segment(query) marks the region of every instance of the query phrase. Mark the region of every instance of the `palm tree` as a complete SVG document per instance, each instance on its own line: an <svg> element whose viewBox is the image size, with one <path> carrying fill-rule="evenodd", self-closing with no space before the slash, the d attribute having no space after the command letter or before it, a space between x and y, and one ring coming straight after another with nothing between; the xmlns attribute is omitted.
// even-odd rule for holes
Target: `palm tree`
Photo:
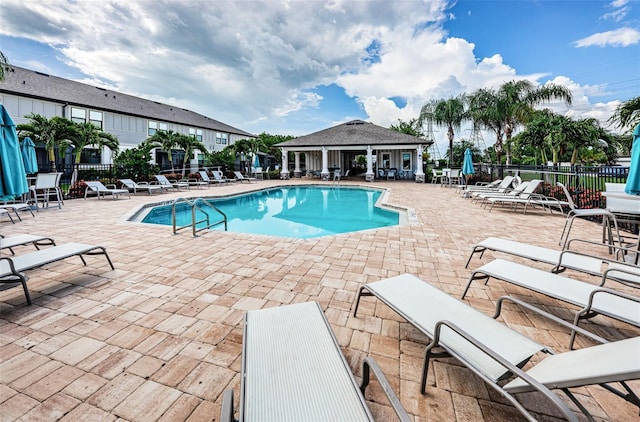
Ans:
<svg viewBox="0 0 640 422"><path fill-rule="evenodd" d="M182 172L182 176L184 177L187 164L191 156L196 149L200 151L207 156L208 152L206 147L203 143L197 140L194 136L190 136L182 134L178 134L176 138L176 145L185 151L185 155L183 163Z"/></svg>
<svg viewBox="0 0 640 422"><path fill-rule="evenodd" d="M609 121L616 124L620 128L627 128L631 131L636 125L640 124L640 96L631 99L619 105Z"/></svg>
<svg viewBox="0 0 640 422"><path fill-rule="evenodd" d="M169 130L166 131L162 130L157 132L150 137L145 140L144 142L152 146L161 148L161 150L166 152L168 159L171 164L172 173L174 170L174 165L172 157L172 150L178 146L178 142L180 137L185 135Z"/></svg>
<svg viewBox="0 0 640 422"><path fill-rule="evenodd" d="M6 71L10 68L8 59L1 50L0 53L0 81L2 81L5 79L5 75Z"/></svg>
<svg viewBox="0 0 640 422"><path fill-rule="evenodd" d="M500 135L497 140L496 151L501 157L502 147L502 133L505 137L507 160L507 164L511 164L511 144L513 132L519 125L524 124L531 119L535 107L543 102L558 99L564 100L566 104L571 104L572 98L570 90L563 86L549 83L537 88L532 82L525 80L506 82L495 91L491 89L484 89L472 94L470 113L480 118L477 122ZM500 133L495 128L499 121Z"/></svg>
<svg viewBox="0 0 640 422"><path fill-rule="evenodd" d="M502 121L502 114L501 106L497 92L490 88L484 88L476 91L468 97L469 109L469 114L475 129L483 128L491 131L496 134L496 140L494 145L494 149L496 153L497 163L500 164L503 150L503 139L504 135Z"/></svg>
<svg viewBox="0 0 640 422"><path fill-rule="evenodd" d="M87 146L108 147L111 151L116 152L119 150L119 142L116 136L101 130L94 124L89 122L83 123L75 123L75 129L74 133L70 139L74 148L74 160L76 164L80 162L82 150Z"/></svg>
<svg viewBox="0 0 640 422"><path fill-rule="evenodd" d="M25 117L30 120L29 123L19 124L16 128L20 133L21 138L27 136L31 137L34 142L40 143L44 144L50 162L52 166L51 171L56 172L55 152L58 148L60 156L67 147L71 145L70 140L74 135L74 123L68 119L58 116L48 119L42 115L31 113Z"/></svg>
<svg viewBox="0 0 640 422"><path fill-rule="evenodd" d="M421 110L420 116L418 120L421 128L423 122L430 121L440 126L446 126L449 143L449 166L453 161L453 151L454 129L459 130L463 121L467 120L468 116L465 107L465 95L460 95L446 99L442 99L430 102L424 105Z"/></svg>
<svg viewBox="0 0 640 422"><path fill-rule="evenodd" d="M74 130L70 140L73 145L74 157L74 171L72 176L71 185L75 183L77 176L77 167L81 159L82 150L88 146L96 146L101 149L105 146L109 148L112 152L117 152L119 148L119 143L117 137L101 130L95 125L89 122L83 123L73 123L74 127Z"/></svg>

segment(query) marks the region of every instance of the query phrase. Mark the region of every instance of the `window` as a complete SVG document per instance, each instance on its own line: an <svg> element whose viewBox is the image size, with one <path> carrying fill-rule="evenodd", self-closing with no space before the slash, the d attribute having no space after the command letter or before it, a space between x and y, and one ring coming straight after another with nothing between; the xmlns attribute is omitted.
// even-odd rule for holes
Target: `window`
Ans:
<svg viewBox="0 0 640 422"><path fill-rule="evenodd" d="M101 164L101 152L99 149L89 148L84 148L81 152L80 163L89 164Z"/></svg>
<svg viewBox="0 0 640 422"><path fill-rule="evenodd" d="M382 156L382 168L390 168L390 154L388 153L383 153Z"/></svg>
<svg viewBox="0 0 640 422"><path fill-rule="evenodd" d="M158 129L158 125L157 122L149 121L148 124L148 136L152 136L156 133Z"/></svg>
<svg viewBox="0 0 640 422"><path fill-rule="evenodd" d="M411 153L409 152L403 152L402 155L402 169L406 171L406 170L410 171L412 169L411 160Z"/></svg>
<svg viewBox="0 0 640 422"><path fill-rule="evenodd" d="M159 123L158 130L162 131L166 131L168 130L168 126L167 123Z"/></svg>
<svg viewBox="0 0 640 422"><path fill-rule="evenodd" d="M225 133L217 133L216 136L216 144L227 144L227 134Z"/></svg>
<svg viewBox="0 0 640 422"><path fill-rule="evenodd" d="M77 108L71 108L71 120L77 123L85 123L86 121L86 110Z"/></svg>
<svg viewBox="0 0 640 422"><path fill-rule="evenodd" d="M102 130L103 128L103 113L101 112L93 111L89 111L89 122L95 125L98 129Z"/></svg>
<svg viewBox="0 0 640 422"><path fill-rule="evenodd" d="M203 132L201 129L189 128L189 136L194 138L198 141L202 142L203 136Z"/></svg>

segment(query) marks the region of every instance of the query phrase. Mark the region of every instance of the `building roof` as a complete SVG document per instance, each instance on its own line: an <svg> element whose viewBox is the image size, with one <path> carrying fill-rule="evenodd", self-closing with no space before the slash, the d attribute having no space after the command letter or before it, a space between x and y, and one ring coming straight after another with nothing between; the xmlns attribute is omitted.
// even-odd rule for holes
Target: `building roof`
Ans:
<svg viewBox="0 0 640 422"><path fill-rule="evenodd" d="M123 114L166 122L180 124L197 128L207 129L250 137L255 137L255 135L200 114L178 107L165 104L78 82L14 66L5 73L5 80L0 82L0 91L19 96L34 98L109 112Z"/></svg>
<svg viewBox="0 0 640 422"><path fill-rule="evenodd" d="M425 139L406 134L370 123L359 120L354 120L336 126L303 136L292 139L275 145L277 147L291 148L300 147L345 146L387 145L391 144L404 145L430 145L432 142Z"/></svg>

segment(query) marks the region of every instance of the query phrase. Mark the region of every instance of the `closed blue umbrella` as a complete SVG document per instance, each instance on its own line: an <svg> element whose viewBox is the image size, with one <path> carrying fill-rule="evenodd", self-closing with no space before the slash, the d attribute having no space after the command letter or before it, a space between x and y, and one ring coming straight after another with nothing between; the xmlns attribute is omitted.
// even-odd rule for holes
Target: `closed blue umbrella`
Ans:
<svg viewBox="0 0 640 422"><path fill-rule="evenodd" d="M14 122L2 104L0 104L0 197L7 199L11 199L28 192L28 187L24 165L21 155L19 142Z"/></svg>
<svg viewBox="0 0 640 422"><path fill-rule="evenodd" d="M633 141L632 146L630 167L625 188L626 193L634 195L640 195L640 124L638 124L633 131Z"/></svg>
<svg viewBox="0 0 640 422"><path fill-rule="evenodd" d="M465 151L464 155L464 159L463 163L462 172L465 177L465 181L467 176L475 173L475 171L473 165L472 153L469 147Z"/></svg>
<svg viewBox="0 0 640 422"><path fill-rule="evenodd" d="M261 167L259 157L257 153L256 153L254 157L254 168L256 168Z"/></svg>
<svg viewBox="0 0 640 422"><path fill-rule="evenodd" d="M29 174L38 173L38 166L34 142L29 137L25 137L23 141L22 140L21 151L26 173Z"/></svg>

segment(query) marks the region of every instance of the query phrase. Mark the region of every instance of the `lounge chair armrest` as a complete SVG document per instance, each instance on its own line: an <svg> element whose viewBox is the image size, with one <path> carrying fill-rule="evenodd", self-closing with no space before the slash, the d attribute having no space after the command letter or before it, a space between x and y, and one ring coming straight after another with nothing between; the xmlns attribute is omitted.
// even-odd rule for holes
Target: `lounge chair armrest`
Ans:
<svg viewBox="0 0 640 422"><path fill-rule="evenodd" d="M411 418L408 415L379 366L373 358L369 356L364 358L363 365L363 371L362 382L360 388L363 395L364 396L366 388L370 380L370 371L373 371L395 412L399 419L404 422L411 422Z"/></svg>
<svg viewBox="0 0 640 422"><path fill-rule="evenodd" d="M104 186L108 189L117 189L117 186L114 184L108 184Z"/></svg>
<svg viewBox="0 0 640 422"><path fill-rule="evenodd" d="M566 249L571 249L571 245L575 243L583 243L588 244L593 246L597 246L601 248L614 249L617 251L616 253L619 259L620 254L627 252L632 253L640 253L639 247L629 247L620 245L598 242L600 241L593 241L585 239L573 238L568 241L567 244Z"/></svg>
<svg viewBox="0 0 640 422"><path fill-rule="evenodd" d="M219 421L222 422L234 422L238 421L234 418L234 410L233 401L234 397L233 390L229 389L224 391L222 403L221 408L221 413Z"/></svg>
<svg viewBox="0 0 640 422"><path fill-rule="evenodd" d="M479 351L485 354L508 369L511 374L527 383L533 389L541 393L549 400L554 403L557 409L570 421L578 421L577 417L565 403L561 399L542 384L530 376L517 366L508 361L478 340L452 322L445 320L441 320L435 326L433 339L426 349L428 353L432 347L438 346L442 328L447 328L455 333L461 338L465 340ZM448 350L450 354L454 354L457 359L467 363L467 367L480 377L491 387L504 397L526 417L532 421L536 420L517 400L493 381L475 367L471 362L467 362L462 356L457 354L455 350ZM550 349L542 349L547 353L554 354Z"/></svg>
<svg viewBox="0 0 640 422"><path fill-rule="evenodd" d="M503 302L510 301L520 306L521 307L536 313L559 324L594 340L600 343L608 343L608 341L584 329L545 311L529 303L511 296L502 296L497 300L496 307L496 311L493 317L494 319L500 316L502 308Z"/></svg>
<svg viewBox="0 0 640 422"><path fill-rule="evenodd" d="M640 274L636 265L630 264L625 262L615 261L616 267L612 268L608 268L603 274L602 281L600 285L603 286L607 280L612 280L630 287L636 288L640 288L640 283L633 280L616 278L615 276L612 277L609 275L619 273L634 276L640 279Z"/></svg>

